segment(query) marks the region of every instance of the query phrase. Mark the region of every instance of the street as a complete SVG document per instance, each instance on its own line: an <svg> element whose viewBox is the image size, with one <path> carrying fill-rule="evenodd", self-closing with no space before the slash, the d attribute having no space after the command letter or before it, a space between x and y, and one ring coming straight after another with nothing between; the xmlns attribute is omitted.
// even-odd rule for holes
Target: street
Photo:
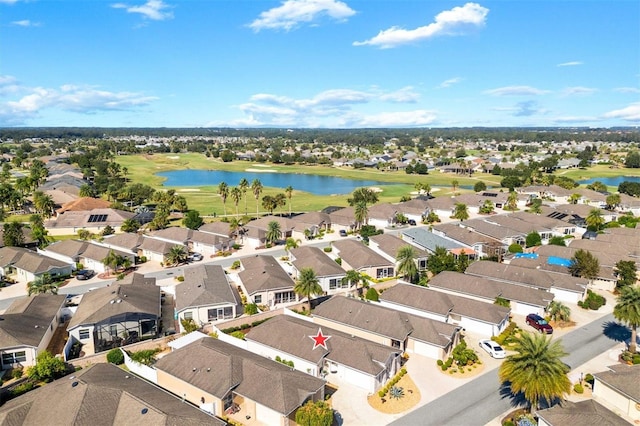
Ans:
<svg viewBox="0 0 640 426"><path fill-rule="evenodd" d="M511 398L503 396L500 391L500 385L496 368L466 384L419 408L391 424L396 425L484 425L493 419L511 408ZM570 366L577 366L615 346L618 342L605 336L603 329L607 323L614 321L613 315L609 314L565 335L561 340L568 355L563 361Z"/></svg>

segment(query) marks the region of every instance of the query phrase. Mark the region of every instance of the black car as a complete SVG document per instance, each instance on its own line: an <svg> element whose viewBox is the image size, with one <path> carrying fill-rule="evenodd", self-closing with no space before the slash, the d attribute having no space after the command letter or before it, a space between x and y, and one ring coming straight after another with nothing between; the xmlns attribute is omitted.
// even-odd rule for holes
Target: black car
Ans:
<svg viewBox="0 0 640 426"><path fill-rule="evenodd" d="M94 275L94 271L93 270L83 269L78 271L77 270L76 277L79 280L87 280L91 278Z"/></svg>
<svg viewBox="0 0 640 426"><path fill-rule="evenodd" d="M347 231L343 229L342 228L339 232L339 235L342 237L347 237Z"/></svg>

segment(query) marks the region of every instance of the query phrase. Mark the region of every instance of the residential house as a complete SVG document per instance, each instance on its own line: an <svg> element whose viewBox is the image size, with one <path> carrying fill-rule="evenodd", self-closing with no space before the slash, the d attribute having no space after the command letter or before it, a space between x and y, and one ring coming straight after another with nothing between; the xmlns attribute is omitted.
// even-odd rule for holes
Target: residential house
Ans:
<svg viewBox="0 0 640 426"><path fill-rule="evenodd" d="M112 249L131 254L137 257L139 254L139 248L144 240L144 236L136 233L120 233L122 234L117 234L106 237L101 241L96 243Z"/></svg>
<svg viewBox="0 0 640 426"><path fill-rule="evenodd" d="M188 252L188 246L177 244L145 236L139 247L139 253L141 257L144 257L148 260L164 263L166 260L166 255L170 252L173 247L177 246L182 247L185 252Z"/></svg>
<svg viewBox="0 0 640 426"><path fill-rule="evenodd" d="M403 240L431 254L435 252L438 247L442 247L452 254L456 257L463 255L471 259L477 258L477 254L473 248L463 245L451 239L440 236L424 228L409 228L402 231Z"/></svg>
<svg viewBox="0 0 640 426"><path fill-rule="evenodd" d="M45 225L50 235L64 235L75 234L82 229L97 234L101 233L105 227L109 226L116 232L120 232L120 228L123 222L134 217L135 213L109 208L99 208L101 209L85 210L80 211L72 210L65 210L59 213L55 219L45 221Z"/></svg>
<svg viewBox="0 0 640 426"><path fill-rule="evenodd" d="M250 419L260 424L288 426L294 424L296 410L308 401L323 401L325 381L295 370L285 365L211 337L205 337L171 352L158 360L154 366L157 372L157 384L170 392L216 416L225 416L235 403L238 407L242 420Z"/></svg>
<svg viewBox="0 0 640 426"><path fill-rule="evenodd" d="M320 347L314 348L314 343L309 337L317 334L319 328L312 319L294 314L277 316L252 329L245 337L248 350L271 359L278 358L293 362L293 367L297 370L326 380L339 386L342 382L353 385L372 393L384 385L389 378L393 377L400 367L401 351L326 327L322 329L322 334L330 337L326 342L327 349Z"/></svg>
<svg viewBox="0 0 640 426"><path fill-rule="evenodd" d="M89 366L69 377L62 380L57 380L4 403L0 409L0 422L13 425L46 424L73 425L141 425L146 424L163 425L222 426L226 423L181 400L162 389L112 364L98 363Z"/></svg>
<svg viewBox="0 0 640 426"><path fill-rule="evenodd" d="M70 239L71 240L62 240L49 245L46 248L37 250L38 253L51 258L56 259L64 263L73 264L75 270L75 265L81 261L81 256L90 242Z"/></svg>
<svg viewBox="0 0 640 426"><path fill-rule="evenodd" d="M25 284L35 280L45 274L49 274L52 278L70 276L76 264L61 261L47 257L26 249L22 249L17 256L13 257L14 261L11 265L2 265L5 270L14 272L10 277L17 282ZM8 249L6 247L0 250Z"/></svg>
<svg viewBox="0 0 640 426"><path fill-rule="evenodd" d="M414 353L434 359L446 359L458 342L460 327L434 320L383 307L378 304L341 296L335 296L316 307L313 313L314 322L318 325L327 327L374 342L410 353Z"/></svg>
<svg viewBox="0 0 640 426"><path fill-rule="evenodd" d="M601 403L609 408L617 414L629 419L630 422L636 422L640 421L640 385L640 365L634 365L619 364L608 367L607 371L601 372L594 374L593 396L595 400Z"/></svg>
<svg viewBox="0 0 640 426"><path fill-rule="evenodd" d="M321 231L327 231L331 229L332 222L329 214L321 212L308 212L290 218L296 223L294 229L302 229L306 239L317 237Z"/></svg>
<svg viewBox="0 0 640 426"><path fill-rule="evenodd" d="M368 208L368 224L376 227L382 229L393 226L397 223L398 215L403 213L398 205L387 203L377 203Z"/></svg>
<svg viewBox="0 0 640 426"><path fill-rule="evenodd" d="M448 294L420 286L404 283L400 283L384 291L380 296L380 305L419 316L460 326L466 330L488 337L498 335L509 325L510 308L488 303L452 294Z"/></svg>
<svg viewBox="0 0 640 426"><path fill-rule="evenodd" d="M235 238L237 234L237 230L232 230L230 223L220 221L205 223L197 230L208 233L231 239Z"/></svg>
<svg viewBox="0 0 640 426"><path fill-rule="evenodd" d="M184 331L181 320L192 320L199 326L216 322L222 320L235 318L243 313L241 299L235 287L230 283L224 270L220 265L200 265L184 270L184 281L179 283L175 289L175 316L180 322L180 330Z"/></svg>
<svg viewBox="0 0 640 426"><path fill-rule="evenodd" d="M336 230L342 230L351 231L355 229L358 225L355 218L354 207L350 206L331 210L329 214L331 220L332 228Z"/></svg>
<svg viewBox="0 0 640 426"><path fill-rule="evenodd" d="M425 271L427 268L427 260L429 256L428 252L412 245L394 235L388 234L380 234L369 237L369 247L390 261L394 262L397 270L397 254L402 247L408 246L413 248L414 250L416 266L419 271Z"/></svg>
<svg viewBox="0 0 640 426"><path fill-rule="evenodd" d="M156 286L154 278L145 278L142 274L133 273L122 280L114 282L110 286L93 290L84 294L78 307L68 326L69 338L82 344L82 351L86 354L92 354L138 341L143 339L157 337L160 330L161 306L160 287Z"/></svg>
<svg viewBox="0 0 640 426"><path fill-rule="evenodd" d="M296 279L298 278L302 269L311 268L315 273L319 283L325 294L335 294L341 292L348 291L351 287L350 283L344 283L342 279L346 276L345 270L340 267L337 263L323 252L320 248L311 246L301 246L290 251L290 258L292 265L292 276Z"/></svg>
<svg viewBox="0 0 640 426"><path fill-rule="evenodd" d="M462 247L471 249L476 253L478 258L489 257L493 257L498 258L506 252L507 248L501 241L476 232L472 229L461 226L457 223L447 223L433 226L430 232L453 241Z"/></svg>
<svg viewBox="0 0 640 426"><path fill-rule="evenodd" d="M39 294L34 296L19 298L13 301L9 307L0 317L0 344L1 366L2 370L18 367L25 367L34 365L38 354L47 349L50 342L58 326L63 320L62 310L65 303L65 295Z"/></svg>
<svg viewBox="0 0 640 426"><path fill-rule="evenodd" d="M628 426L629 422L624 419L595 400L589 399L577 402L565 401L561 404L557 404L549 408L540 410L536 410L535 414L538 419L537 426L561 426L570 425L593 426Z"/></svg>
<svg viewBox="0 0 640 426"><path fill-rule="evenodd" d="M245 234L245 243L253 247L258 247L266 244L266 237L269 227L269 223L276 222L280 225L280 236L279 240L285 240L290 237L300 239L304 237L304 229L298 229L294 236L294 230L296 226L296 222L291 219L278 216L268 215L256 220L251 221L244 226L247 231Z"/></svg>
<svg viewBox="0 0 640 426"><path fill-rule="evenodd" d="M256 255L255 257L243 258L242 263L243 270L237 274L242 287L249 300L258 305L265 305L271 307L281 306L298 302L298 295L293 291L295 283L291 277L283 268L273 256L261 255Z"/></svg>
<svg viewBox="0 0 640 426"><path fill-rule="evenodd" d="M67 212L84 212L93 210L98 209L108 209L112 203L104 199L89 197L81 197L73 201L62 206L60 209L56 210L56 215L59 216Z"/></svg>
<svg viewBox="0 0 640 426"><path fill-rule="evenodd" d="M450 271L444 271L433 277L429 282L429 288L450 294L467 297L489 303L494 303L497 298L508 300L513 313L525 315L532 313L544 314L545 309L554 298L553 294L547 291L517 285Z"/></svg>
<svg viewBox="0 0 640 426"><path fill-rule="evenodd" d="M344 270L349 270L353 269L374 279L381 279L395 277L395 262L388 260L384 257L359 241L351 239L343 240L335 241L332 246L333 248L331 255L341 258L341 265Z"/></svg>
<svg viewBox="0 0 640 426"><path fill-rule="evenodd" d="M103 260L109 256L110 252L112 252L123 259L123 267L127 262L130 266L135 264L135 260L136 256L127 252L91 243L89 244L81 255L81 261L85 269L91 269L99 273L110 271L111 266L105 265Z"/></svg>

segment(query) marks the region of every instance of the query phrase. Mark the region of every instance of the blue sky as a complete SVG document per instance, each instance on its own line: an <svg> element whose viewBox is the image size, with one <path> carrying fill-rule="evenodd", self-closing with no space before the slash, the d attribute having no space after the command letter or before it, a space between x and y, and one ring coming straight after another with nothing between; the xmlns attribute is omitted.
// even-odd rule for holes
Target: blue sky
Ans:
<svg viewBox="0 0 640 426"><path fill-rule="evenodd" d="M494 126L640 126L640 3L636 0L550 0L520 1L344 0L0 0L0 126L201 127L324 127L328 128Z"/></svg>

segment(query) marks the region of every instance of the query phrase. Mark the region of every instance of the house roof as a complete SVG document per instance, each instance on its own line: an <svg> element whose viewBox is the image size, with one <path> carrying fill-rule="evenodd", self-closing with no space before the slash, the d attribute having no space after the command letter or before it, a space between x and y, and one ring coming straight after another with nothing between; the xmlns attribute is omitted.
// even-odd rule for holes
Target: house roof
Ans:
<svg viewBox="0 0 640 426"><path fill-rule="evenodd" d="M50 228L70 228L77 229L87 227L91 228L98 227L104 227L108 225L114 227L119 227L126 219L130 219L134 217L135 213L109 208L102 208L100 209L78 211L66 211L58 216L54 219L45 222L45 227Z"/></svg>
<svg viewBox="0 0 640 426"><path fill-rule="evenodd" d="M6 246L0 248L0 267L5 267L9 265L12 265L20 259L24 253L31 251L24 248Z"/></svg>
<svg viewBox="0 0 640 426"><path fill-rule="evenodd" d="M173 247L179 244L156 239L151 237L144 237L143 241L139 247L140 249L160 254L165 255L170 252Z"/></svg>
<svg viewBox="0 0 640 426"><path fill-rule="evenodd" d="M345 239L347 240L335 241L333 244L334 249L338 250L340 256L344 262L348 263L353 269L358 270L370 267L383 266L393 267L394 263L385 258L359 241L351 239Z"/></svg>
<svg viewBox="0 0 640 426"><path fill-rule="evenodd" d="M341 296L335 296L320 305L314 310L313 316L373 333L399 341L403 341L409 336L415 339L440 347L446 347L452 340L458 328L453 325L409 314L380 306L379 304L366 302Z"/></svg>
<svg viewBox="0 0 640 426"><path fill-rule="evenodd" d="M282 364L211 337L205 337L174 351L155 362L155 368L219 398L223 398L231 390L235 393L284 415L288 415L299 407L308 397L324 387L325 381L304 373L300 372Z"/></svg>
<svg viewBox="0 0 640 426"><path fill-rule="evenodd" d="M164 229L158 230L151 234L152 237L158 239L165 240L179 244L186 244L190 238L193 231L191 229L180 227L169 227Z"/></svg>
<svg viewBox="0 0 640 426"><path fill-rule="evenodd" d="M398 283L398 284L386 290L380 295L380 299L385 301L412 308L445 316L451 313L474 319L491 324L500 324L510 314L510 309L508 308L451 294L448 294L427 288L411 284Z"/></svg>
<svg viewBox="0 0 640 426"><path fill-rule="evenodd" d="M608 371L601 372L594 374L597 379L624 396L631 399L636 403L640 403L640 386L637 385L640 383L640 364L630 366L625 364L617 364L608 367Z"/></svg>
<svg viewBox="0 0 640 426"><path fill-rule="evenodd" d="M244 227L251 228L257 228L263 230L267 230L269 223L274 221L280 224L282 232L294 229L296 225L295 221L284 217L269 215L257 219L249 222Z"/></svg>
<svg viewBox="0 0 640 426"><path fill-rule="evenodd" d="M519 266L489 261L478 261L470 264L464 272L468 274L516 284L517 284L549 290L552 286L570 291L582 293L588 284L588 280L561 274L556 274L547 271Z"/></svg>
<svg viewBox="0 0 640 426"><path fill-rule="evenodd" d="M193 230L190 236L190 241L205 245L216 246L220 245L224 242L228 242L230 239L230 237L217 235L206 232L202 232L197 230Z"/></svg>
<svg viewBox="0 0 640 426"><path fill-rule="evenodd" d="M308 212L293 217L292 220L295 222L300 224L297 228L307 228L311 226L331 225L331 217L329 214L320 212Z"/></svg>
<svg viewBox="0 0 640 426"><path fill-rule="evenodd" d="M199 265L192 268L188 268L184 270L184 281L180 283L176 286L175 299L175 305L176 311L181 311L189 307L221 305L238 305L240 299L232 289L224 270L220 265Z"/></svg>
<svg viewBox="0 0 640 426"><path fill-rule="evenodd" d="M483 298L493 302L498 296L506 299L541 307L546 307L554 297L552 293L545 291L493 280L486 278L480 277L449 271L444 271L433 277L429 282L429 287L436 289L446 290L463 295L475 296Z"/></svg>
<svg viewBox="0 0 640 426"><path fill-rule="evenodd" d="M368 210L368 218L373 219L387 220L395 218L397 214L402 212L401 206L396 205L388 203L378 203L371 206Z"/></svg>
<svg viewBox="0 0 640 426"><path fill-rule="evenodd" d="M160 287L155 285L155 278L146 278L140 274L135 273L128 276L123 280L115 282L108 287L100 288L84 294L76 312L69 323L68 330L83 325L97 324L128 313L137 313L160 317Z"/></svg>
<svg viewBox="0 0 640 426"><path fill-rule="evenodd" d="M331 337L326 341L327 349L320 347L313 349L313 342L309 337L317 334L318 326L311 321L294 317L289 315L279 315L252 329L245 337L247 341L254 341L318 365L323 358L376 377L383 370L388 359L401 351L329 328L322 329L323 335Z"/></svg>
<svg viewBox="0 0 640 426"><path fill-rule="evenodd" d="M38 347L49 330L49 326L61 308L65 301L65 295L39 294L34 296L21 298L14 301L0 318L0 348L5 348L19 346L29 346Z"/></svg>
<svg viewBox="0 0 640 426"><path fill-rule="evenodd" d="M222 236L226 237L230 237L234 234L229 223L220 221L216 221L218 222L214 222L203 224L198 230L200 231Z"/></svg>
<svg viewBox="0 0 640 426"><path fill-rule="evenodd" d="M327 256L320 248L311 246L302 246L291 250L291 254L294 259L292 263L295 268L299 271L305 268L312 268L318 277L335 276L344 276L345 272L335 261Z"/></svg>
<svg viewBox="0 0 640 426"><path fill-rule="evenodd" d="M439 246L449 250L463 247L461 244L435 234L424 228L410 228L402 231L404 241L411 241L412 243L432 252Z"/></svg>
<svg viewBox="0 0 640 426"><path fill-rule="evenodd" d="M146 424L176 426L224 425L225 423L146 381L111 364L101 363L87 367L69 379L56 380L5 403L0 409L0 423L14 425L55 424L64 425L101 425Z"/></svg>
<svg viewBox="0 0 640 426"><path fill-rule="evenodd" d="M458 243L472 246L476 244L491 243L499 243L499 240L490 237L476 232L470 228L463 227L455 223L447 223L445 224L439 224L433 227L434 233L442 233L448 238Z"/></svg>
<svg viewBox="0 0 640 426"><path fill-rule="evenodd" d="M124 252L119 250L106 247L96 244L89 244L81 256L86 259L96 260L100 262L104 259L109 255L110 251L113 251L116 255L121 256L127 258L131 258L134 256L130 253Z"/></svg>
<svg viewBox="0 0 640 426"><path fill-rule="evenodd" d="M293 280L277 261L273 256L261 255L242 259L242 264L244 268L238 275L249 295L270 290L283 289L292 289L295 284Z"/></svg>
<svg viewBox="0 0 640 426"><path fill-rule="evenodd" d="M73 258L78 256L82 254L85 250L89 244L87 241L82 241L70 239L71 240L63 240L47 246L45 250L48 252L58 254L69 257Z"/></svg>
<svg viewBox="0 0 640 426"><path fill-rule="evenodd" d="M535 414L547 424L551 426L579 425L582 426L629 426L628 422L612 411L608 409L593 399L590 399L578 402L565 401L561 404L557 404L553 407L542 410L537 410Z"/></svg>
<svg viewBox="0 0 640 426"><path fill-rule="evenodd" d="M103 238L102 244L106 245L110 247L120 248L132 251L135 251L142 243L144 239L142 235L135 233L122 233Z"/></svg>
<svg viewBox="0 0 640 426"><path fill-rule="evenodd" d="M337 224L343 226L352 226L355 222L355 218L354 207L350 206L348 207L340 208L329 213L331 220L331 224Z"/></svg>
<svg viewBox="0 0 640 426"><path fill-rule="evenodd" d="M405 246L413 247L417 259L429 257L429 253L408 243L404 240L394 235L388 234L378 234L370 237L370 241L377 245L380 251L384 252L387 255L395 260L397 256L399 249Z"/></svg>
<svg viewBox="0 0 640 426"><path fill-rule="evenodd" d="M89 197L81 197L64 205L60 209L56 210L59 215L68 211L88 211L96 209L107 209L112 204L109 201L97 198Z"/></svg>
<svg viewBox="0 0 640 426"><path fill-rule="evenodd" d="M35 274L41 274L57 268L62 268L70 266L70 264L29 251L26 251L14 264L14 268L23 270Z"/></svg>

